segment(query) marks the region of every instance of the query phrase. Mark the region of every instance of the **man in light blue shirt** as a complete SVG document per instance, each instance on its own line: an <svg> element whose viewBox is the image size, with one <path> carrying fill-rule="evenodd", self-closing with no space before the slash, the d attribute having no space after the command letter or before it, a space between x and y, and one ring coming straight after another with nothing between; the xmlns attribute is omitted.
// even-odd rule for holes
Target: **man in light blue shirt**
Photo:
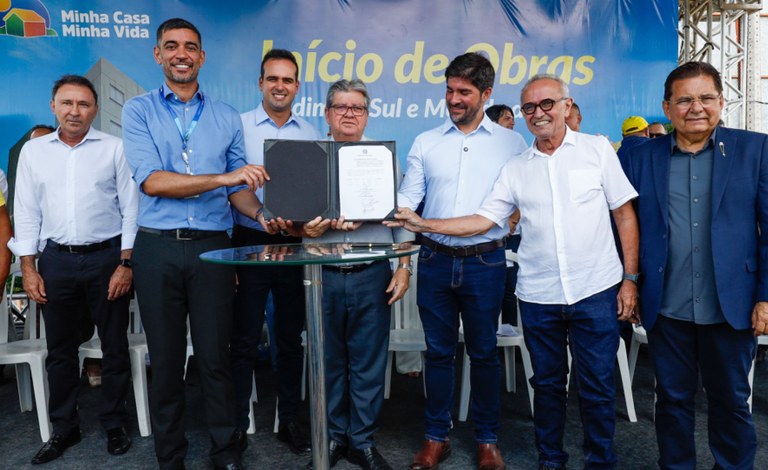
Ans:
<svg viewBox="0 0 768 470"><path fill-rule="evenodd" d="M233 335L230 347L230 357L237 404L238 437L245 444L245 432L250 424L248 419L253 374L257 359L267 300L271 292L275 307L274 319L269 319L271 339L277 346L276 371L279 422L278 439L288 444L293 452L302 454L310 451L310 441L296 419L297 410L301 395L301 376L303 368L302 341L301 337L305 316L302 268L298 266L245 266L237 268L238 286L234 302ZM262 59L259 87L264 98L257 108L241 115L243 127L247 163L264 165L264 139L320 140L321 136L308 122L292 113L291 106L299 88L299 67L292 52L282 49L271 49ZM233 231L233 246L241 246L290 243L301 243L301 238L267 233L260 224L233 208L235 224ZM263 191L260 187L255 193L263 201Z"/></svg>
<svg viewBox="0 0 768 470"><path fill-rule="evenodd" d="M481 234L466 238L432 234L423 237L419 257L417 302L427 341L425 376L427 387L425 443L412 464L410 469L422 470L434 468L450 454L449 432L452 425L450 410L453 404L454 360L461 312L465 342L471 361L472 413L478 445L478 466L482 469L502 469L504 463L496 443L500 409L499 386L500 377L496 346L496 329L504 291L505 269L504 241L510 229L506 223ZM398 195L399 205L414 209L424 200L424 218L448 218L472 214L478 209L509 159L526 149L522 136L492 122L482 111L491 94L495 73L487 58L475 53L468 53L454 59L446 70L446 102L451 120L417 137L408 156L408 167Z"/></svg>
<svg viewBox="0 0 768 470"><path fill-rule="evenodd" d="M196 27L182 18L166 20L158 29L154 57L166 76L162 87L126 102L122 117L126 158L141 191L138 221L139 229L134 248L133 264L136 288L153 368L150 396L150 408L156 454L161 468L182 469L188 444L184 434L184 366L188 324L200 374L205 413L212 443L210 455L216 468L233 470L241 468L241 452L235 435L234 392L227 358L232 325L231 317L235 280L235 267L202 263L198 257L202 252L231 247L227 231L232 225L230 203L242 213L259 219L261 205L252 192L267 178L261 167L246 164L241 121L233 108L202 93L196 77L205 60L200 34Z"/></svg>

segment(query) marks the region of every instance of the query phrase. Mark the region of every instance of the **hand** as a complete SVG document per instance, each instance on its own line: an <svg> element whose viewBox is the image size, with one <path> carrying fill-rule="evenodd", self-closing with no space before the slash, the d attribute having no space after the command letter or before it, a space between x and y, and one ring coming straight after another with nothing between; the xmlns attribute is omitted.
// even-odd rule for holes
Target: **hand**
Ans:
<svg viewBox="0 0 768 470"><path fill-rule="evenodd" d="M259 253L258 258L261 261L271 260L276 261L284 261L286 255L293 254L293 249L285 246L280 247L271 245L266 245L263 250Z"/></svg>
<svg viewBox="0 0 768 470"><path fill-rule="evenodd" d="M768 302L757 302L754 307L752 313L752 327L755 336L758 336L768 334Z"/></svg>
<svg viewBox="0 0 768 470"><path fill-rule="evenodd" d="M118 266L111 276L108 289L108 300L112 301L128 293L130 290L132 283L132 269L121 266Z"/></svg>
<svg viewBox="0 0 768 470"><path fill-rule="evenodd" d="M385 293L391 293L392 295L387 305L392 305L403 297L409 288L409 284L411 273L405 269L396 269Z"/></svg>
<svg viewBox="0 0 768 470"><path fill-rule="evenodd" d="M295 237L302 237L303 235L301 226L295 226L292 220L285 220L280 217L276 218L278 219L274 219L274 223L277 228L279 232Z"/></svg>
<svg viewBox="0 0 768 470"><path fill-rule="evenodd" d="M238 169L223 175L225 179L225 186L230 187L244 184L248 186L249 190L254 191L259 187L263 186L265 182L270 180L269 176L263 166L257 165L247 164Z"/></svg>
<svg viewBox="0 0 768 470"><path fill-rule="evenodd" d="M22 272L22 279L23 287L29 298L38 303L39 304L43 304L47 303L44 281L38 272L33 269L24 269Z"/></svg>
<svg viewBox="0 0 768 470"><path fill-rule="evenodd" d="M618 320L623 321L627 321L631 323L639 323L639 316L636 310L638 296L636 283L625 279L622 283L617 296L618 306Z"/></svg>
<svg viewBox="0 0 768 470"><path fill-rule="evenodd" d="M346 221L344 216L342 216L337 219L333 219L331 222L331 228L334 230L348 231L352 231L357 230L361 225L362 227L362 222L358 222Z"/></svg>
<svg viewBox="0 0 768 470"><path fill-rule="evenodd" d="M388 227L393 228L398 227L402 227L412 232L420 233L424 232L427 228L424 223L424 219L422 218L411 209L400 207L394 215L396 220L394 221L384 221L383 224Z"/></svg>
<svg viewBox="0 0 768 470"><path fill-rule="evenodd" d="M323 219L319 216L314 219L304 224L302 228L303 236L310 238L317 238L323 235L331 226L331 219Z"/></svg>

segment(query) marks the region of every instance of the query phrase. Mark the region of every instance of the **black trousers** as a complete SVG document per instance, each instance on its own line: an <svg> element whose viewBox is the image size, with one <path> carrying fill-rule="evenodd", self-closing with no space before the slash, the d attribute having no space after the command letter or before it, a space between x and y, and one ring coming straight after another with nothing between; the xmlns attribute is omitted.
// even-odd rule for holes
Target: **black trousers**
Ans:
<svg viewBox="0 0 768 470"><path fill-rule="evenodd" d="M187 319L189 319L190 331L204 402L203 410L212 442L210 455L215 466L222 466L237 461L240 457L232 438L234 430L234 394L229 365L228 348L231 331L232 302L235 284L235 271L233 266L204 263L197 258L203 252L231 247L229 237L225 234L197 240L178 240L140 231L137 235L132 258L137 295L148 345L152 371L150 391L150 411L156 455L162 468L182 468L188 445L184 432L185 396L184 371L187 341Z"/></svg>
<svg viewBox="0 0 768 470"><path fill-rule="evenodd" d="M49 412L54 434L67 434L80 425L77 404L79 380L78 348L81 342L81 310L86 305L103 345L101 401L99 418L103 427L108 430L127 425L127 414L125 404L131 376L127 337L129 294L112 301L107 300L109 281L120 261L119 241L115 246L87 254L71 254L49 247L44 250L38 264L39 272L44 281L48 301L42 307L45 324L48 353L46 363L49 385Z"/></svg>
<svg viewBox="0 0 768 470"><path fill-rule="evenodd" d="M294 420L301 398L301 379L303 352L301 345L301 333L304 328L305 310L301 266L237 266L238 287L235 296L234 323L230 356L237 400L237 426L243 430L249 428L248 415L253 373L258 355L258 346L264 324L264 312L270 291L275 305L275 338L271 338L277 346L277 359L275 369L277 382L278 418L284 423ZM283 243L302 243L299 238L274 235L237 225L233 233L232 242L235 246L263 245Z"/></svg>

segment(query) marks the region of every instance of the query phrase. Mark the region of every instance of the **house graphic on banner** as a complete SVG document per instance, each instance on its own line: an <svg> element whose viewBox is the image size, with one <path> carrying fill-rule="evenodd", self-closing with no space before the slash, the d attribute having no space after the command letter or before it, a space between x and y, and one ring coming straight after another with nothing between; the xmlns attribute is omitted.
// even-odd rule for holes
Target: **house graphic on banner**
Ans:
<svg viewBox="0 0 768 470"><path fill-rule="evenodd" d="M4 35L28 38L50 36L57 36L56 31L50 28L50 17L44 4L38 0L0 0L0 35Z"/></svg>

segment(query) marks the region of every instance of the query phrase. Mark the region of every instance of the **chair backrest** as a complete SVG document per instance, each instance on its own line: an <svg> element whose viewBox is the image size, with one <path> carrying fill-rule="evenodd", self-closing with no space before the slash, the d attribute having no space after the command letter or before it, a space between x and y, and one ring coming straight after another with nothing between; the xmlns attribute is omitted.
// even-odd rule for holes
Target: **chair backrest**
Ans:
<svg viewBox="0 0 768 470"><path fill-rule="evenodd" d="M13 318L11 313L6 295L3 295L0 301L0 344L4 344L8 342L9 338L9 332L10 332L9 328L13 328ZM15 330L14 333L14 338L15 336Z"/></svg>
<svg viewBox="0 0 768 470"><path fill-rule="evenodd" d="M417 287L416 276L418 263L413 263L414 274L411 277L410 286L404 297L394 304L392 311L392 329L423 329L419 315L416 299L417 299Z"/></svg>
<svg viewBox="0 0 768 470"><path fill-rule="evenodd" d="M134 294L130 301L129 306L129 321L128 334L136 334L143 333L143 327L141 323L141 319L140 314L138 301L136 295Z"/></svg>

